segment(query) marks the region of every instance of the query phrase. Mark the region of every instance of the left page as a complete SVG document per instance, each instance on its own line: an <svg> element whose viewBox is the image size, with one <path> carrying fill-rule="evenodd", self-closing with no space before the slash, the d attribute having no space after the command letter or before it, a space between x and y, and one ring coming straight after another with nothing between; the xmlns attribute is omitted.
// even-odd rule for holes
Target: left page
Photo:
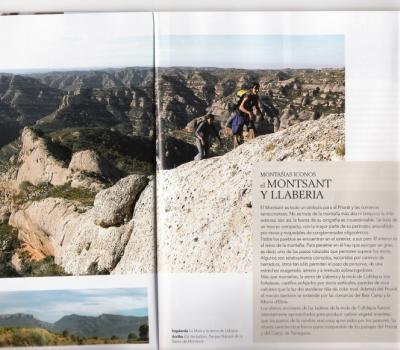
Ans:
<svg viewBox="0 0 400 350"><path fill-rule="evenodd" d="M79 13L71 14L0 16L0 25L0 152L0 347L31 346L61 346L94 345L99 348L125 347L139 349L153 349L157 348L154 270L154 184L153 41L153 23L151 13Z"/></svg>

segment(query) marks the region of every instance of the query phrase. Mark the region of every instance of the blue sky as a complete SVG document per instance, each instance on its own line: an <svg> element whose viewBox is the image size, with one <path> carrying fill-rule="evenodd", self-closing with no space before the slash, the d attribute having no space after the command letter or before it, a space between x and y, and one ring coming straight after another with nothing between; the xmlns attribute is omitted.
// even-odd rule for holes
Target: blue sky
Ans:
<svg viewBox="0 0 400 350"><path fill-rule="evenodd" d="M158 54L158 66L183 66L264 69L299 68L337 68L344 67L344 36L340 35L172 35L170 36L161 36L158 40L157 45L159 49Z"/></svg>
<svg viewBox="0 0 400 350"><path fill-rule="evenodd" d="M44 15L4 16L0 17L0 72L24 72L102 68L111 67L153 66L153 20L150 13L78 13L61 15ZM303 68L331 68L344 67L344 35L208 35L200 34L186 35L161 35L156 39L157 51L157 63L161 66L214 67L260 69ZM169 27L166 23L160 33L168 32ZM189 22L187 30L197 27ZM213 34L213 26L208 30Z"/></svg>
<svg viewBox="0 0 400 350"><path fill-rule="evenodd" d="M129 316L148 316L148 303L147 290L144 288L136 288L134 289L100 289L36 291L0 292L0 314L6 314L23 313L30 314L43 321L54 322L66 315L75 314L89 316L97 316L103 314L115 314Z"/></svg>
<svg viewBox="0 0 400 350"><path fill-rule="evenodd" d="M21 16L0 16L0 72L27 72L44 71L128 67L139 66L150 67L154 66L153 45L153 21L151 13L82 13L61 15ZM189 34L180 32L179 35L161 35L156 39L157 55L156 61L160 67L180 66L260 69L345 67L344 35L251 35L221 34L217 35ZM159 33L168 32L169 27L166 23ZM188 29L197 28L195 24L188 23Z"/></svg>

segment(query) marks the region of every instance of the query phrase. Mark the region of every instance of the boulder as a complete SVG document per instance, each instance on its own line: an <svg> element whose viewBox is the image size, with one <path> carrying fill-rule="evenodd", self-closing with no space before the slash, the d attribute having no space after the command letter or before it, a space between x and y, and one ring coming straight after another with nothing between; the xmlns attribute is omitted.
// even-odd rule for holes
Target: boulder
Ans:
<svg viewBox="0 0 400 350"><path fill-rule="evenodd" d="M93 212L95 224L103 227L118 226L124 224L131 218L136 200L138 196L142 191L146 185L148 181L145 176L137 175L131 175L122 179L113 186L98 193L95 198Z"/></svg>
<svg viewBox="0 0 400 350"><path fill-rule="evenodd" d="M132 233L126 246L122 257L116 268L111 272L114 274L137 273L147 273L155 271L155 253L156 249L155 238L156 240L155 231L155 184L152 179L141 194L135 205L133 216L133 226Z"/></svg>

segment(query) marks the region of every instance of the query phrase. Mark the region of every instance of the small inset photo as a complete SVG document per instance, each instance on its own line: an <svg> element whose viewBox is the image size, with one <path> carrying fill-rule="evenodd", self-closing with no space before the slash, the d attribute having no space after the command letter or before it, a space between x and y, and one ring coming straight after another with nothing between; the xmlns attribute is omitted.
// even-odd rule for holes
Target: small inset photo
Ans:
<svg viewBox="0 0 400 350"><path fill-rule="evenodd" d="M133 289L93 289L71 290L51 290L4 292L0 292L0 347L54 346L77 345L132 344L149 344L148 296L146 288L135 288Z"/></svg>

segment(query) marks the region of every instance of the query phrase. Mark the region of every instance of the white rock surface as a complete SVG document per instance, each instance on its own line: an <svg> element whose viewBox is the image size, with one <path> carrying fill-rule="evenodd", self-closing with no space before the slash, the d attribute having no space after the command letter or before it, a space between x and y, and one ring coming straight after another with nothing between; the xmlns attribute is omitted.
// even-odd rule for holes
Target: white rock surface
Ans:
<svg viewBox="0 0 400 350"><path fill-rule="evenodd" d="M154 272L154 244L151 239L154 235L152 220L152 208L149 209L152 185L146 186L147 180L145 176L132 175L119 181L111 188L99 193L94 207L81 215L76 211L76 207L70 202L63 199L49 198L32 203L13 214L10 219L10 224L18 229L20 239L35 249L42 252L46 255L54 255L56 263L62 266L66 272L75 275L112 272L118 263L118 269L121 273L144 272ZM95 223L97 219L107 223L115 222L117 226L102 227ZM125 254L129 254L129 259L121 260ZM129 193L133 196L123 197L122 193ZM110 210L106 210L107 205Z"/></svg>
<svg viewBox="0 0 400 350"><path fill-rule="evenodd" d="M135 206L133 217L133 229L128 243L125 248L124 254L112 274L138 273L146 273L155 271L155 252L156 248L155 243L155 236L154 227L155 221L154 204L155 193L154 181L151 181L146 188L141 194Z"/></svg>
<svg viewBox="0 0 400 350"><path fill-rule="evenodd" d="M100 166L100 160L98 155L94 151L90 150L84 150L86 151L77 152L73 155L69 164L68 169L72 172L80 172L84 171L94 173L100 175L102 174Z"/></svg>
<svg viewBox="0 0 400 350"><path fill-rule="evenodd" d="M58 198L47 198L41 201L31 202L25 207L11 214L9 221L10 225L18 228L18 238L45 256L54 255L56 251L56 247L62 242L63 234L60 228L64 227L67 222L74 218L78 217L75 206L70 202L66 200Z"/></svg>
<svg viewBox="0 0 400 350"><path fill-rule="evenodd" d="M250 272L252 268L251 214L252 167L254 163L264 161L311 160L339 160L344 158L337 149L338 145L344 145L344 115L331 115L320 120L304 122L290 127L278 133L259 137L222 156L200 161L187 163L177 168L160 172L157 189L158 217L158 269L164 272Z"/></svg>
<svg viewBox="0 0 400 350"><path fill-rule="evenodd" d="M62 162L51 156L47 148L44 140L36 135L30 128L24 128L21 138L22 144L22 149L18 160L22 163L18 171L17 180L17 184L27 181L35 185L46 182L56 185L61 185L67 182L68 170Z"/></svg>
<svg viewBox="0 0 400 350"><path fill-rule="evenodd" d="M77 152L73 154L69 164L65 164L53 156L44 139L36 135L34 131L28 128L24 128L21 138L22 148L19 158L21 165L19 168L16 181L17 186L26 181L32 184L37 185L41 183L49 183L55 186L60 186L69 183L75 188L88 188L96 192L105 188L105 182L100 179L110 179L117 180L120 176L119 171L106 160L97 154L92 150L85 150Z"/></svg>
<svg viewBox="0 0 400 350"><path fill-rule="evenodd" d="M98 193L95 198L93 213L95 223L100 226L105 227L121 225L129 221L132 216L134 203L138 196L143 190L147 183L146 177L139 175L132 175L122 179L113 186Z"/></svg>

